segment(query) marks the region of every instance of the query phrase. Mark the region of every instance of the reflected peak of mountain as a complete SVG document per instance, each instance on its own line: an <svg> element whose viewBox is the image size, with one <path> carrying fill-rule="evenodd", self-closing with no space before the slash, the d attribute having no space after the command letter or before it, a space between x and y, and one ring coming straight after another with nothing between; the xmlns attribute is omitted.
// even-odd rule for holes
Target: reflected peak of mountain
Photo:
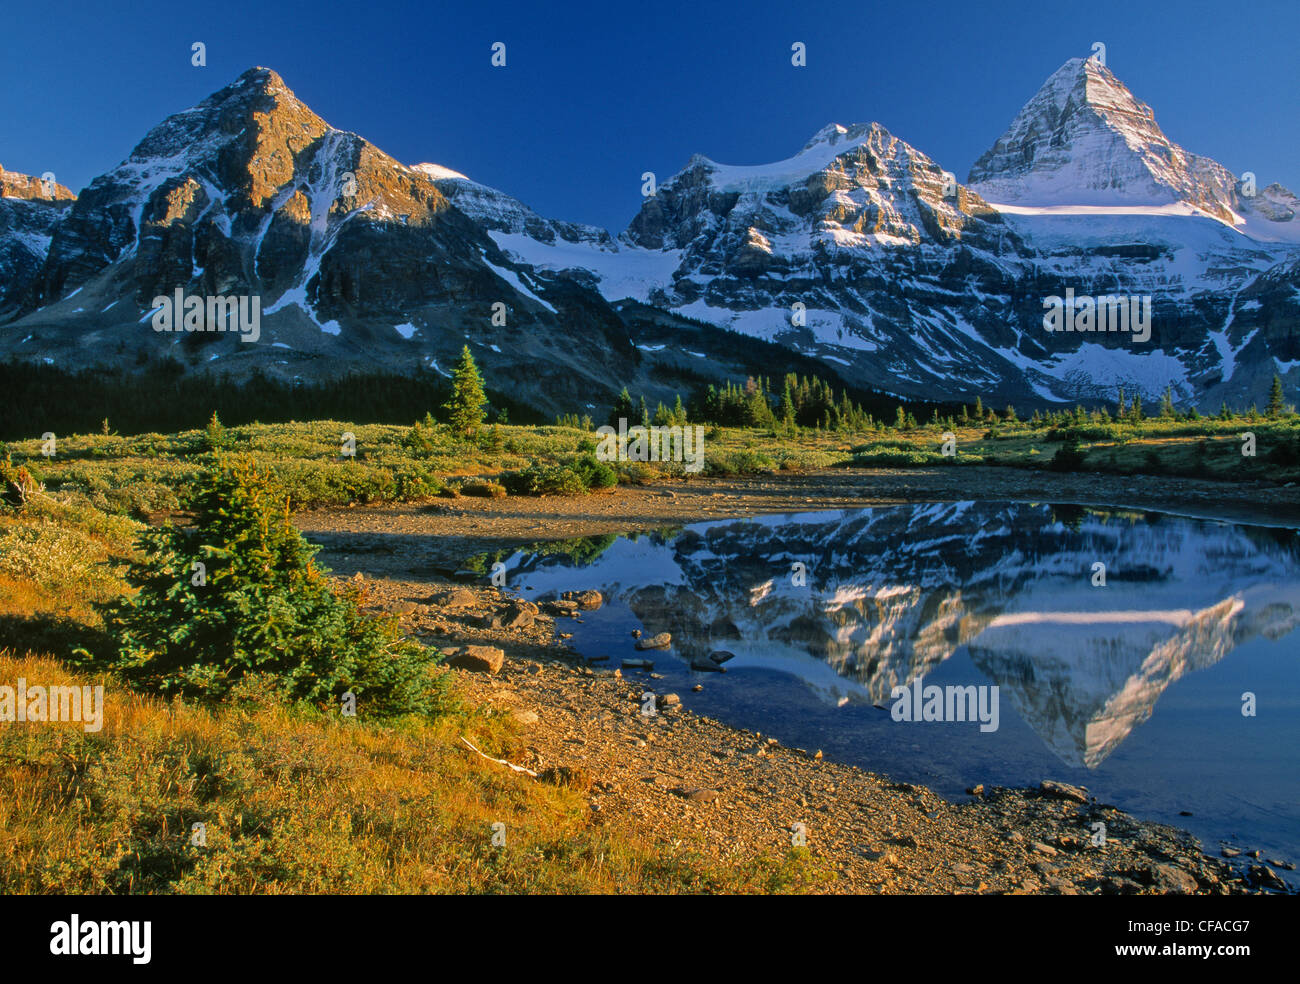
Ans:
<svg viewBox="0 0 1300 984"><path fill-rule="evenodd" d="M1064 763L1094 768L1151 714L1162 691L1186 673L1212 665L1252 636L1279 639L1295 627L1300 611L1300 546L1294 533L1176 517L1021 503L959 502L769 516L696 524L660 537L616 538L598 552L570 558L561 550L516 555L509 563L511 583L547 593L594 586L627 605L649 632L671 631L677 655L691 661L720 648L738 654L732 667L759 666L794 673L833 705L849 700L886 704L893 689L934 672L964 645L985 682L998 685L1018 713Z"/></svg>

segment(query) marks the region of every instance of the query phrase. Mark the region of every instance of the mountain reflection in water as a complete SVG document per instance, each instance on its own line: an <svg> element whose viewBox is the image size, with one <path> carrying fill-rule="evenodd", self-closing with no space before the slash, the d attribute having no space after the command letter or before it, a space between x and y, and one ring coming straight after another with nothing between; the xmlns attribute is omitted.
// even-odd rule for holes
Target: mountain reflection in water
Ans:
<svg viewBox="0 0 1300 984"><path fill-rule="evenodd" d="M543 597L590 586L628 607L648 633L671 632L674 653L687 662L723 648L737 655L727 668L759 667L793 673L832 705L860 702L888 706L893 688L927 676L965 646L972 664L1063 763L1094 769L1152 712L1162 692L1185 674L1211 666L1252 638L1280 639L1295 629L1300 605L1300 540L1294 531L1218 523L1151 513L1103 512L1073 506L962 502L772 516L703 523L660 534L590 539L517 554L507 561L509 585ZM1094 564L1105 564L1105 586L1094 586ZM806 586L791 576L795 563L806 565ZM1225 717L1242 713L1237 704L1221 708Z"/></svg>

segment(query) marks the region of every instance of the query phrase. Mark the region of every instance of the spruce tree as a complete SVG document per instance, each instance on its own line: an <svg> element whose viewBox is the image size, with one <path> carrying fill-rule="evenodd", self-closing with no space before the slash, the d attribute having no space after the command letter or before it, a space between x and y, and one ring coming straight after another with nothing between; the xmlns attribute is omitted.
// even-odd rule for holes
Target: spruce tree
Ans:
<svg viewBox="0 0 1300 984"><path fill-rule="evenodd" d="M617 427L621 418L628 421L630 426L634 419L635 407L626 385L619 395L611 411L608 423L612 426ZM710 387L712 394L714 388ZM714 398L716 404L716 395Z"/></svg>
<svg viewBox="0 0 1300 984"><path fill-rule="evenodd" d="M793 429L795 422L795 411L789 378L787 377L781 401L781 416L783 426L788 430Z"/></svg>
<svg viewBox="0 0 1300 984"><path fill-rule="evenodd" d="M1275 373L1271 385L1266 412L1268 417L1273 418L1280 416L1284 409L1284 395L1282 383L1279 375Z"/></svg>
<svg viewBox="0 0 1300 984"><path fill-rule="evenodd" d="M483 387L483 381L468 346L464 345L458 364L453 373L451 394L444 408L449 414L450 423L454 432L463 436L472 436L483 422L486 399Z"/></svg>

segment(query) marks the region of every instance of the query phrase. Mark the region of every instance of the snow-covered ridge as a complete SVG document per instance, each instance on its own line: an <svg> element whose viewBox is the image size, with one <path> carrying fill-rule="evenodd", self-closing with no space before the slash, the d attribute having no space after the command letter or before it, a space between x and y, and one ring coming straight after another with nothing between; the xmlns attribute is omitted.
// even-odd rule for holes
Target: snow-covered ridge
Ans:
<svg viewBox="0 0 1300 984"><path fill-rule="evenodd" d="M470 180L467 176L459 172L434 163L419 163L411 166L413 170L419 171L436 180Z"/></svg>
<svg viewBox="0 0 1300 984"><path fill-rule="evenodd" d="M759 165L725 165L698 154L692 157L686 170L702 165L709 171L712 186L719 191L760 191L778 189L803 181L828 167L839 156L869 142L874 138L889 137L888 131L875 122L847 126L831 123L817 132L796 155L781 161ZM681 174L670 180L677 181Z"/></svg>

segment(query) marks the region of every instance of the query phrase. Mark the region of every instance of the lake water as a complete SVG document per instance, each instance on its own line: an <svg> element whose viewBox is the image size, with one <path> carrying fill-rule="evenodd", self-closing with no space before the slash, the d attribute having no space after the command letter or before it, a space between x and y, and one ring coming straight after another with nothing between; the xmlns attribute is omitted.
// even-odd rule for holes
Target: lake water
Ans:
<svg viewBox="0 0 1300 984"><path fill-rule="evenodd" d="M973 784L1021 786L1052 778L1086 786L1094 795L1140 817L1189 828L1216 854L1221 842L1300 862L1300 537L1295 530L1238 525L1169 515L1026 503L961 502L775 515L701 523L656 533L552 543L505 558L509 587L526 598L545 601L567 590L598 589L607 604L565 629L583 655L653 659L664 680L645 679L649 690L678 692L685 707L726 722L960 799ZM997 730L982 729L978 720L896 721L893 688L919 686L998 688ZM632 630L672 633L672 650L642 653L633 650ZM696 672L689 665L720 649L734 654L724 674Z"/></svg>

